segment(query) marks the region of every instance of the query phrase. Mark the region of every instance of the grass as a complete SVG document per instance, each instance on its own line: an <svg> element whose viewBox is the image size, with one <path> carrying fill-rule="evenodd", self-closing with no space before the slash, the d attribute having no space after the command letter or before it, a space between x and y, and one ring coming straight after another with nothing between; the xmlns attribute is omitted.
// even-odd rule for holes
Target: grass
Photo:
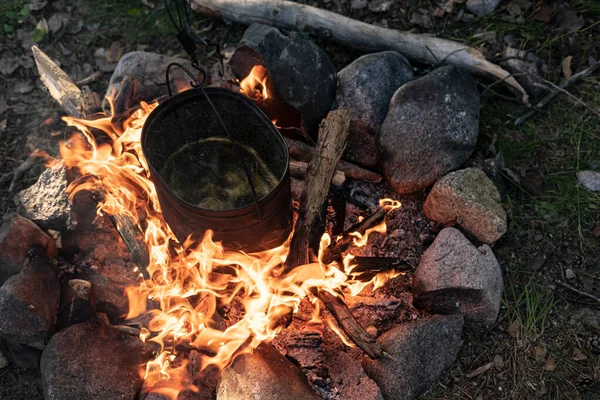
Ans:
<svg viewBox="0 0 600 400"><path fill-rule="evenodd" d="M507 309L507 314L511 324L517 322L523 329L525 334L538 337L543 334L547 319L549 315L554 308L555 304L554 296L552 290L537 283L533 277L532 277L523 285L518 285L510 281L505 289L505 297L503 303Z"/></svg>

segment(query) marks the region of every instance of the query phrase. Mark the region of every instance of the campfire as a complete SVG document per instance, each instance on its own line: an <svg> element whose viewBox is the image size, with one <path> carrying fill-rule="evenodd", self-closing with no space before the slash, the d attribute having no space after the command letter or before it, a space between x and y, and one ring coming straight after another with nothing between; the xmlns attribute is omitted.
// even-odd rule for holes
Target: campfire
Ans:
<svg viewBox="0 0 600 400"><path fill-rule="evenodd" d="M196 398L238 399L276 394L275 398L411 399L421 394L455 361L464 320L490 327L498 313L502 283L499 267L490 247L506 230L506 216L496 198L497 190L481 170L459 170L472 151L477 134L476 87L471 77L453 67L442 67L415 81L409 63L398 53L386 52L363 56L338 74L324 51L303 38L289 38L273 28L252 25L227 65L233 74L220 76L204 86L184 60L164 60L169 95L138 97L141 82L132 71L117 68L106 98L109 112L100 114L68 77L39 49L33 48L42 81L69 115L63 119L74 131L60 146L60 159L52 159L36 186L18 195L21 213L55 236L51 237L25 218L14 216L0 231L0 247L11 229L35 237L26 246L45 249L21 257L31 264L7 280L0 290L0 301L24 280L31 283L58 253L60 275L48 279L47 296L56 299L56 309L47 311L48 323L30 335L0 324L0 335L7 338L16 360L24 353L40 362L46 399L86 398L97 391L107 398L173 399ZM408 120L419 107L409 103L416 97L435 118L423 128ZM83 388L65 375L75 376L91 369L104 383ZM264 52L306 57L302 69L289 69L290 60ZM44 210L49 189L61 202L61 210ZM353 78L367 74L383 79L372 88ZM46 310L52 303L46 299L40 303L27 300L26 310ZM434 140L411 147L413 130L427 129L414 140ZM123 57L158 57L149 53L135 52ZM432 95L429 79L443 81ZM427 155L438 145L441 161ZM447 131L458 124L464 137ZM122 65L157 65L130 60ZM103 367L109 360L122 374ZM449 108L447 99L456 97L456 105ZM426 200L422 192L434 184ZM77 343L99 343L78 348Z"/></svg>
<svg viewBox="0 0 600 400"><path fill-rule="evenodd" d="M65 167L78 171L81 177L70 184L67 190L71 199L80 191L103 193L103 199L98 205L98 215L117 215L131 219L137 225L145 227L143 234L150 258L146 270L149 278L138 286L128 288L129 310L127 321L147 312L153 315L149 325L140 330L140 340L156 343L161 347L157 357L147 363L144 373L145 384L149 387L158 386L161 393L176 397L179 390L189 389L193 380L187 373L186 349L201 351L200 371L212 365L223 370L239 355L251 352L262 343L271 341L283 327L288 314L298 310L301 300L306 298L313 303L317 302L319 292L325 292L327 297L341 297L343 292L356 296L369 284L376 289L398 273L392 271L376 274L370 279L360 279L361 274L353 272L357 266L352 255L346 255L341 261L323 262L324 257L331 258L332 238L326 233L321 237L319 252L309 264L288 267L284 263L290 254L290 240L275 248L257 253L246 253L227 249L213 241L212 231L207 231L200 243L188 241L180 243L162 216L160 203L141 148L141 131L148 116L158 104L143 103L125 122L122 135L112 129L110 116L92 121L65 117L68 125L77 127L82 135L76 135L61 145L61 156ZM371 232L386 233L385 221L374 226L350 232L333 242L360 247L365 245ZM224 330L217 329L218 309L229 306L235 301L243 307L240 318ZM269 97L259 72L240 84L241 92L253 98L257 86L263 86L258 92L264 100ZM382 199L379 216L400 206L398 200ZM97 144L91 128L99 129L113 139L111 143ZM355 346L331 320L332 328L348 346ZM156 302L158 309L147 310L147 299ZM315 310L317 319L319 309L317 304Z"/></svg>

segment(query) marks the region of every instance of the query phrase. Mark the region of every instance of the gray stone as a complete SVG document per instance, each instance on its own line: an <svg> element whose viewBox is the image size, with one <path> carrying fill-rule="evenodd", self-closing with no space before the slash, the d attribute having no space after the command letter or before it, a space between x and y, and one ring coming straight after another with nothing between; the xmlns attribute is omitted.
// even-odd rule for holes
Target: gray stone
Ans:
<svg viewBox="0 0 600 400"><path fill-rule="evenodd" d="M428 218L445 225L456 224L480 241L492 245L507 231L507 215L501 204L501 197L496 187L483 171L475 168L468 168L447 174L434 185L424 204L424 209Z"/></svg>
<svg viewBox="0 0 600 400"><path fill-rule="evenodd" d="M578 180L581 184L583 186L588 190L594 192L600 192L600 172L587 170L577 172L577 176Z"/></svg>
<svg viewBox="0 0 600 400"><path fill-rule="evenodd" d="M17 194L15 198L19 214L31 220L44 229L50 229L63 232L62 231L72 228L71 213L71 204L66 193L67 185L66 167L50 167L43 172L35 184Z"/></svg>
<svg viewBox="0 0 600 400"><path fill-rule="evenodd" d="M7 340L39 349L43 349L54 330L60 298L60 288L56 272L52 266L50 260L45 257L41 257L34 260L18 274L8 279L0 289L0 335Z"/></svg>
<svg viewBox="0 0 600 400"><path fill-rule="evenodd" d="M242 79L249 75L252 68L256 65L262 65L266 68L273 86L267 88L275 93L280 101L294 109L302 115L306 130L310 133L316 133L320 122L328 114L335 99L336 87L336 72L335 67L327 55L317 45L297 34L287 36L283 35L278 29L255 23L246 30L238 47L233 54L229 63L234 74L238 79Z"/></svg>
<svg viewBox="0 0 600 400"><path fill-rule="evenodd" d="M397 89L413 78L412 68L406 59L398 53L391 51L363 55L338 73L338 87L334 109L348 109L352 122L346 148L344 152L344 158L369 168L378 166L380 157L376 141L381 125L385 118L390 100Z"/></svg>
<svg viewBox="0 0 600 400"><path fill-rule="evenodd" d="M340 399L349 400L384 400L381 391L375 382L367 376L360 363L360 356L356 357L362 351L358 350L351 354L341 351L336 352L327 358L327 368L334 385L339 391Z"/></svg>
<svg viewBox="0 0 600 400"><path fill-rule="evenodd" d="M0 286L10 277L20 272L23 268L23 264L28 258L28 253L32 250L43 250L48 257L56 257L56 246L53 238L46 234L33 222L14 213L4 215L3 223L0 227Z"/></svg>
<svg viewBox="0 0 600 400"><path fill-rule="evenodd" d="M494 12L501 2L501 0L467 0L466 5L467 9L473 13L479 16L484 16Z"/></svg>
<svg viewBox="0 0 600 400"><path fill-rule="evenodd" d="M319 399L308 383L300 369L293 364L270 345L262 344L251 354L239 356L232 365L224 370L221 381L217 389L217 400L257 400L268 399L272 400L309 399Z"/></svg>
<svg viewBox="0 0 600 400"><path fill-rule="evenodd" d="M6 341L6 343L9 353L11 361L16 365L21 368L30 369L38 369L42 352L42 350L29 346L21 344L11 341Z"/></svg>
<svg viewBox="0 0 600 400"><path fill-rule="evenodd" d="M462 343L461 338L463 319L460 315L452 316L435 316L430 318L402 324L397 326L380 336L377 340L392 357L373 360L367 357L363 358L363 366L368 376L378 384L386 400L410 400L414 399L423 393L441 376L442 372L453 364Z"/></svg>
<svg viewBox="0 0 600 400"><path fill-rule="evenodd" d="M446 66L437 69L423 77L409 82L400 87L392 98L386 118L381 128L379 139L383 170L386 180L394 190L402 194L416 192L429 186L446 173L459 168L473 152L479 132L479 94L474 80L469 73L454 66Z"/></svg>
<svg viewBox="0 0 600 400"><path fill-rule="evenodd" d="M186 59L171 57L155 53L140 51L135 51L123 55L115 69L111 77L107 91L107 95L115 95L119 91L122 80L128 76L132 77L137 81L137 85L134 103L141 101L151 102L160 97L168 95L165 76L167 67L171 62L176 62L181 64L201 78L202 76L198 71L191 66L191 62ZM176 92L176 85L187 86L190 79L180 68L173 67L170 72L172 88Z"/></svg>
<svg viewBox="0 0 600 400"><path fill-rule="evenodd" d="M503 286L501 269L490 247L486 245L477 248L471 244L467 238L455 228L445 228L439 234L435 241L424 253L413 277L413 304L416 308L437 314L462 314L467 321L483 325L489 327L495 322L499 311Z"/></svg>
<svg viewBox="0 0 600 400"><path fill-rule="evenodd" d="M139 367L149 359L149 348L136 337L124 334L109 326L103 324L97 320L73 325L56 334L51 340L41 356L41 377L45 400L135 400L142 385L142 379L139 374Z"/></svg>
<svg viewBox="0 0 600 400"><path fill-rule="evenodd" d="M399 87L413 79L413 70L406 58L395 51L384 51L384 52L368 54L357 59L343 69L337 74L338 80L338 87L334 109L347 109L351 118L363 121L374 130L378 132L386 116L391 98Z"/></svg>

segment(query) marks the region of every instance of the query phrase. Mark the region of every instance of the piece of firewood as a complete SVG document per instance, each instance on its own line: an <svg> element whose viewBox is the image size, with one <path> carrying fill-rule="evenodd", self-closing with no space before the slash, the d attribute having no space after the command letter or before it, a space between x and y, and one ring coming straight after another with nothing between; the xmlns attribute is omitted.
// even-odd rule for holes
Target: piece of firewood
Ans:
<svg viewBox="0 0 600 400"><path fill-rule="evenodd" d="M306 176L308 168L308 164L304 162L300 161L290 160L290 175L295 178L304 179ZM336 170L332 179L332 184L336 186L342 186L345 181L346 177L344 172Z"/></svg>
<svg viewBox="0 0 600 400"><path fill-rule="evenodd" d="M333 39L345 45L367 52L377 52L389 50L397 51L413 61L435 65L442 63L452 64L481 75L492 76L502 80L518 91L523 102L528 104L528 95L521 85L503 68L487 60L481 52L465 44L424 34L415 34L376 26L352 19L333 12L286 0L190 0L192 8L197 12L246 25L261 23L288 30L307 30L327 39Z"/></svg>
<svg viewBox="0 0 600 400"><path fill-rule="evenodd" d="M344 172L345 176L352 179L367 182L378 183L382 181L382 175L372 171L363 168L350 162L344 160L340 160L335 168L338 170ZM285 142L287 144L290 155L304 162L308 163L311 161L315 151L314 147L306 143L284 137Z"/></svg>
<svg viewBox="0 0 600 400"><path fill-rule="evenodd" d="M68 116L80 119L87 119L96 109L98 105L96 99L85 86L83 91L77 87L70 77L43 52L37 46L32 46L32 51L40 74L40 78L52 97L57 101ZM124 215L112 216L113 224L123 239L131 253L132 260L138 267L144 276L148 278L147 267L149 263L149 253L144 241L144 236L141 229L133 219ZM134 95L128 88L119 104L123 107L130 103ZM131 83L134 91L136 83ZM124 81L130 82L125 77Z"/></svg>
<svg viewBox="0 0 600 400"><path fill-rule="evenodd" d="M310 162L306 180L306 186L300 200L300 210L290 245L290 249L286 261L286 273L296 266L306 264L312 261L311 247L318 243L324 231L327 194L338 162L344 149L349 130L350 120L348 112L344 110L330 111L325 119L321 122L315 155Z"/></svg>
<svg viewBox="0 0 600 400"><path fill-rule="evenodd" d="M118 87L118 92L110 94L113 98L113 114L111 120L111 125L114 131L121 135L124 131L124 123L130 116L133 110L134 102L137 86L137 82L132 76L125 76Z"/></svg>
<svg viewBox="0 0 600 400"><path fill-rule="evenodd" d="M372 358L380 358L386 354L382 347L377 343L376 339L367 332L364 329L353 316L341 297L332 294L324 290L318 290L318 298L324 303L326 307L349 338Z"/></svg>
<svg viewBox="0 0 600 400"><path fill-rule="evenodd" d="M36 46L32 46L32 51L40 76L41 81L48 90L50 95L58 102L67 115L77 118L84 118L91 113L91 111L82 90L74 84L70 77L47 55Z"/></svg>
<svg viewBox="0 0 600 400"><path fill-rule="evenodd" d="M380 207L377 211L365 218L360 222L352 226L343 233L341 238L324 249L324 251L321 257L321 261L325 264L329 264L341 258L343 252L344 252L354 243L355 237L352 233L357 232L361 234L365 233L367 229L372 228L384 218L386 212L385 207Z"/></svg>
<svg viewBox="0 0 600 400"><path fill-rule="evenodd" d="M319 241L324 231L327 196L335 168L340 159L343 152L349 131L350 119L348 112L342 109L330 112L320 125L318 141L315 153L310 163L304 191L301 197L299 213L283 273L288 273L294 269L310 262L315 255L312 251L312 246ZM319 298L331 312L339 326L353 342L372 358L379 358L385 354L383 349L372 336L368 334L354 318L342 299L323 290L315 289L312 293Z"/></svg>

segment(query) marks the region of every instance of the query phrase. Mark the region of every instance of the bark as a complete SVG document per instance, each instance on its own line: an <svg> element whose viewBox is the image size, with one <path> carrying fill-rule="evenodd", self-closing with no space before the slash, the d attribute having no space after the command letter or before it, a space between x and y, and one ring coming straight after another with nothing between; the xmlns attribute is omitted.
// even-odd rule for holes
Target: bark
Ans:
<svg viewBox="0 0 600 400"><path fill-rule="evenodd" d="M291 176L296 178L303 179L306 177L308 169L308 164L304 162L291 160L290 163L290 172ZM336 186L342 186L346 178L344 172L337 170L334 173L332 180L332 184Z"/></svg>
<svg viewBox="0 0 600 400"><path fill-rule="evenodd" d="M337 164L336 169L340 171L344 172L345 176L352 179L367 182L378 183L382 181L382 176L377 173L361 167L345 160L340 160ZM309 144L284 137L285 142L287 144L290 155L298 159L303 162L309 163L312 159L315 152L315 148Z"/></svg>

